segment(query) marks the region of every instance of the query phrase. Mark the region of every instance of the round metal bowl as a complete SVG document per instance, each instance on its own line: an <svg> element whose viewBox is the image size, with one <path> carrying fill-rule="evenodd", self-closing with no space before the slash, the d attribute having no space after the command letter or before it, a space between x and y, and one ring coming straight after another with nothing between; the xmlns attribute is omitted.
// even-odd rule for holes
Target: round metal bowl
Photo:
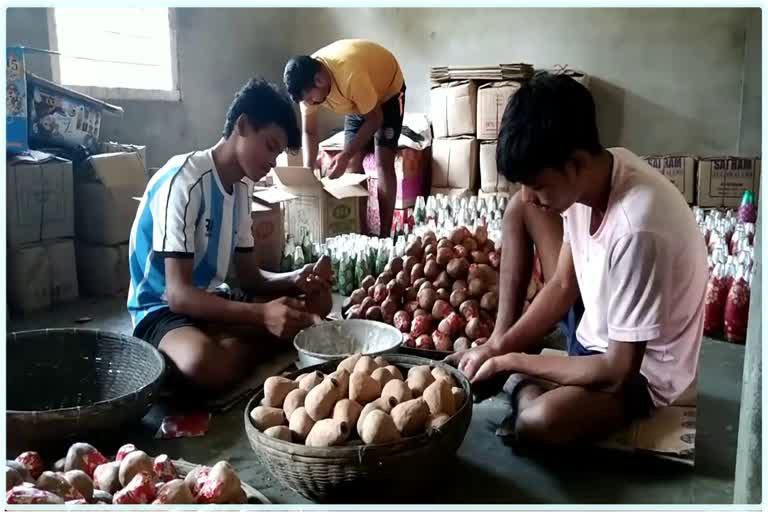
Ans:
<svg viewBox="0 0 768 512"><path fill-rule="evenodd" d="M340 360L352 354L359 353L370 355L377 355L398 350L402 339L402 333L393 326L380 322L358 319L326 322L315 325L299 332L294 339L294 345L299 355L299 368Z"/></svg>

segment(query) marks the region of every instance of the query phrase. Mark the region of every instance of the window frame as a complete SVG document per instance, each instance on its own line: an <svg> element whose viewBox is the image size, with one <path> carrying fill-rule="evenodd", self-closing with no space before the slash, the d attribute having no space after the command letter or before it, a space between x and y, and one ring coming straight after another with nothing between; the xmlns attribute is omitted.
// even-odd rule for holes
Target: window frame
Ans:
<svg viewBox="0 0 768 512"><path fill-rule="evenodd" d="M113 87L72 85L62 84L66 87L90 96L101 99L162 101L175 102L181 102L182 98L179 68L179 58L177 40L176 15L176 9L168 7L169 32L171 48L171 67L173 90L153 89L144 89ZM55 14L55 8L46 8L49 42L49 48L58 51L59 47ZM51 60L51 74L54 82L61 83L61 75L60 60L58 55L53 54Z"/></svg>

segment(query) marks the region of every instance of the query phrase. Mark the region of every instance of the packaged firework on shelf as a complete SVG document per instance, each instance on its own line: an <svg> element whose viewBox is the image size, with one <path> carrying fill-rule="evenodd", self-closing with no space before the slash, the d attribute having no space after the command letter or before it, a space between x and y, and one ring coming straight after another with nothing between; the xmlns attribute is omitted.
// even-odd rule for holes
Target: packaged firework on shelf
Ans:
<svg viewBox="0 0 768 512"><path fill-rule="evenodd" d="M752 193L748 191L744 194L741 207L737 210L709 209L693 208L695 217L707 245L709 269L709 279L706 291L704 319L704 334L708 336L722 336L729 342L744 343L746 339L751 288L754 271L754 245L756 210Z"/></svg>

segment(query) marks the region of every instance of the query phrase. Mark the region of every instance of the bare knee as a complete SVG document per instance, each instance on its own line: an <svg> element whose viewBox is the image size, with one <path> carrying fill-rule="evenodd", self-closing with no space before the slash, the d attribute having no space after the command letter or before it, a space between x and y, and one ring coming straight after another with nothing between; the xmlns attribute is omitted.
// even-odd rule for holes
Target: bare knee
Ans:
<svg viewBox="0 0 768 512"><path fill-rule="evenodd" d="M519 411L515 425L515 432L518 440L546 444L551 444L561 442L558 438L556 426L557 418L557 413L550 405L545 402L539 402Z"/></svg>
<svg viewBox="0 0 768 512"><path fill-rule="evenodd" d="M162 340L160 347L174 364L186 383L195 388L211 392L221 391L234 385L242 376L242 363L244 355L237 345L231 344L226 349L217 341L201 333L200 336L192 337L182 340L172 339L170 343L166 343L166 337Z"/></svg>

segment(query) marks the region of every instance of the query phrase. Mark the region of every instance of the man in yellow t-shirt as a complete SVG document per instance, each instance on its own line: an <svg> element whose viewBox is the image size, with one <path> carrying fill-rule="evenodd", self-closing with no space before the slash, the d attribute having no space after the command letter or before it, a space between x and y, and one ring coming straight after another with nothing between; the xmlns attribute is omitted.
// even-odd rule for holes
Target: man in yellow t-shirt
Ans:
<svg viewBox="0 0 768 512"><path fill-rule="evenodd" d="M378 173L378 190L380 213L380 236L385 237L390 235L396 192L396 182L394 164L404 114L405 86L403 75L398 62L388 50L373 42L360 39L349 39L337 41L317 51L311 56L303 55L292 58L285 66L284 81L290 95L301 106L303 133L303 160L306 167L315 169L319 144L317 114L319 107L324 107L336 113L345 115L345 148L333 159L328 174L329 178L338 178L350 168L357 172L362 172L362 157L373 141Z"/></svg>

